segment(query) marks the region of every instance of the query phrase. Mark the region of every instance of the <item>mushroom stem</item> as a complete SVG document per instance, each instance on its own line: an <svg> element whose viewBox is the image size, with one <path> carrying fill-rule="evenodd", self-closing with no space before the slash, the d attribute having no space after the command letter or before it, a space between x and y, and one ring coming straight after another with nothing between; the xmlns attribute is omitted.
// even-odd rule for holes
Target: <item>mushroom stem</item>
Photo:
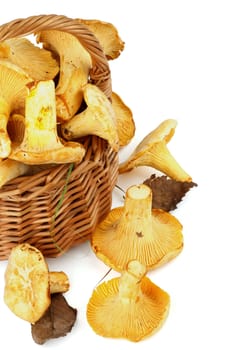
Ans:
<svg viewBox="0 0 242 350"><path fill-rule="evenodd" d="M49 272L49 278L50 292L51 294L58 293L64 293L68 291L70 286L69 280L67 275L62 271L57 271L59 272L54 271L50 271L52 272Z"/></svg>
<svg viewBox="0 0 242 350"><path fill-rule="evenodd" d="M181 252L183 245L182 225L174 216L160 209L152 209L152 189L144 184L130 186L126 192L124 207L113 208L107 216L96 228L92 234L91 241L92 248L96 255L109 266L118 271L122 271L126 268L128 261L137 260L145 266L147 270L153 269L164 264L174 258Z"/></svg>
<svg viewBox="0 0 242 350"><path fill-rule="evenodd" d="M38 81L29 86L29 94L26 98L26 108L25 127L23 140L21 144L18 144L13 147L9 158L21 161L27 164L68 163L81 161L83 159L85 152L84 146L77 142L63 142L58 136L56 122L55 86L53 80L48 80L46 81Z"/></svg>
<svg viewBox="0 0 242 350"><path fill-rule="evenodd" d="M24 139L25 144L28 151L40 152L44 150L45 151L62 147L62 145L58 138L56 128L55 95L54 82L51 80L43 82L36 83L38 84L32 87L26 100L26 125ZM22 145L23 151L24 149L24 145Z"/></svg>
<svg viewBox="0 0 242 350"><path fill-rule="evenodd" d="M117 236L119 233L123 236L124 232L129 236L131 232L136 232L137 235L144 236L145 232L149 232L152 226L152 193L149 187L142 185L138 185L136 186L131 186L127 191L125 201L123 214L120 218L118 225L117 232Z"/></svg>
<svg viewBox="0 0 242 350"><path fill-rule="evenodd" d="M121 301L125 304L132 302L137 302L139 298L141 291L140 283L142 278L145 276L146 272L145 266L144 266L138 261L129 261L126 272L125 270L120 278L119 287L119 296Z"/></svg>

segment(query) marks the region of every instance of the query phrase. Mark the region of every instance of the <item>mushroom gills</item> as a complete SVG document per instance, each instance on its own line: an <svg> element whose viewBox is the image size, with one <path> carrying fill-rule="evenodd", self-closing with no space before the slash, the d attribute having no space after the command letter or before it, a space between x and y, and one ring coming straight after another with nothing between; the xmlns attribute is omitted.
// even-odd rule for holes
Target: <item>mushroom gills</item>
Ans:
<svg viewBox="0 0 242 350"><path fill-rule="evenodd" d="M109 213L97 226L91 236L91 246L96 256L108 266L120 272L124 270L128 262L135 259L139 260L149 270L154 269L165 264L179 255L183 248L183 243L182 224L171 214L166 212L161 209L152 209L152 192L149 186L142 184L130 186L126 192L124 206L122 207L113 208Z"/></svg>
<svg viewBox="0 0 242 350"><path fill-rule="evenodd" d="M12 143L8 133L7 126L10 115L15 112L21 112L24 110L25 100L28 90L26 85L33 80L19 67L5 59L0 59L0 159L8 157L11 151Z"/></svg>
<svg viewBox="0 0 242 350"><path fill-rule="evenodd" d="M119 278L117 277L101 284L94 290L89 300L87 307L87 318L88 322L94 331L100 336L114 338L124 338L134 342L137 342L151 336L161 328L167 318L169 312L170 300L169 294L153 283L146 275L146 269L139 261L135 260L129 262Z"/></svg>

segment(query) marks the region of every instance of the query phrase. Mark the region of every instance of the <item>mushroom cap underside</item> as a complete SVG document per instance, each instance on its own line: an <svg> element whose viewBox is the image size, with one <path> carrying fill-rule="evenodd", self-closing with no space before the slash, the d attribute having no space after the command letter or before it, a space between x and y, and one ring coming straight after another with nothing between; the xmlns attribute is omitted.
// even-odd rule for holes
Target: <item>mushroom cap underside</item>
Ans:
<svg viewBox="0 0 242 350"><path fill-rule="evenodd" d="M170 302L170 297L166 292L153 283L148 277L143 277L140 285L141 289L141 293L137 300L125 303L119 295L119 284L120 278L117 277L107 282L104 282L95 289L89 301L87 308L87 320L94 331L100 336L114 338L125 338L132 341L137 342L153 334L162 326L168 315Z"/></svg>
<svg viewBox="0 0 242 350"><path fill-rule="evenodd" d="M138 232L130 230L130 225L127 225L127 231L117 232L119 219L123 213L123 207L119 207L111 210L107 216L96 228L91 237L91 245L93 250L99 259L109 266L118 271L123 271L129 260L138 260L146 266L147 270L153 269L166 263L176 257L183 250L183 242L182 225L174 216L160 209L152 209L152 227L148 233Z"/></svg>

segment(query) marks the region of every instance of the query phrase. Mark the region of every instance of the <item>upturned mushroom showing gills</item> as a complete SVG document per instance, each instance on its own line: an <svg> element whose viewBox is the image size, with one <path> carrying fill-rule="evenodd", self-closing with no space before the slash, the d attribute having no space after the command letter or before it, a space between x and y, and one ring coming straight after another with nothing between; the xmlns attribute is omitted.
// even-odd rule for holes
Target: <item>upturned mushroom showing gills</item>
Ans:
<svg viewBox="0 0 242 350"><path fill-rule="evenodd" d="M49 50L59 57L60 63L60 73L58 83L56 87L56 97L57 119L63 122L70 119L78 110L83 99L82 87L88 82L89 72L92 66L92 61L90 56L75 36L62 31L53 30L41 31L37 36L37 42L42 42L45 49Z"/></svg>
<svg viewBox="0 0 242 350"><path fill-rule="evenodd" d="M87 306L87 319L89 324L97 334L104 337L117 338L122 338L137 342L151 336L161 328L167 318L169 312L170 300L169 294L153 283L149 278L145 276L146 270L144 266L138 261L130 261L121 276L102 283L94 290Z"/></svg>
<svg viewBox="0 0 242 350"><path fill-rule="evenodd" d="M115 270L120 271L124 270L127 264L131 260L139 260L149 270L153 269L166 263L177 256L181 252L183 245L182 225L175 217L161 209L152 209L152 190L147 186L142 184L131 186L126 192L124 207L113 208L102 222L98 225L91 236L91 246L96 256L106 264Z"/></svg>
<svg viewBox="0 0 242 350"><path fill-rule="evenodd" d="M175 129L177 125L177 121L173 119L167 119L161 123L158 127L151 132L141 141L127 160L120 164L119 169L120 174L130 171L135 168L141 166L148 166L160 171L177 181L189 182L193 180L191 177L181 166L173 156L167 147L167 144L175 133Z"/></svg>
<svg viewBox="0 0 242 350"><path fill-rule="evenodd" d="M56 117L55 89L53 80L35 82L30 88L29 94L26 98L26 102L25 129L23 141L20 145L13 145L9 158L20 161L27 164L34 164L65 163L77 162L83 159L85 152L84 146L76 142L70 142L62 143L57 134Z"/></svg>
<svg viewBox="0 0 242 350"><path fill-rule="evenodd" d="M0 43L0 57L7 59L21 68L34 80L47 80L55 78L59 71L59 65L58 61L53 58L50 52L42 48L36 46L32 43L26 38L13 38L7 40Z"/></svg>
<svg viewBox="0 0 242 350"><path fill-rule="evenodd" d="M90 135L95 135L107 140L110 145L114 151L119 151L119 140L116 122L115 118L115 114L111 103L104 93L96 86L91 84L87 84L83 89L84 97L87 107L85 110L78 114L77 114L67 122L62 124L62 131L63 137L68 140L77 139L83 136Z"/></svg>
<svg viewBox="0 0 242 350"><path fill-rule="evenodd" d="M11 251L5 273L4 302L13 313L20 318L31 323L34 323L41 318L51 303L50 293L63 293L69 290L69 280L67 275L63 272L49 272L48 266L43 255L39 249L27 243L23 243L15 246Z"/></svg>
<svg viewBox="0 0 242 350"><path fill-rule="evenodd" d="M7 158L11 151L11 141L8 134L7 129L7 125L9 117L12 112L18 112L23 110L25 101L28 91L26 84L32 81L32 80L22 69L10 62L4 59L0 59L0 158Z"/></svg>

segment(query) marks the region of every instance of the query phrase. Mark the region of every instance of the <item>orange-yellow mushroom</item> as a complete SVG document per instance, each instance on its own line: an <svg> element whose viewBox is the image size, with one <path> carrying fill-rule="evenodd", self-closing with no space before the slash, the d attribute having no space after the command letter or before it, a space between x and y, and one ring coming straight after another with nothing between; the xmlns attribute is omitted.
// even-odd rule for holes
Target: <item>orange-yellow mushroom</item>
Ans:
<svg viewBox="0 0 242 350"><path fill-rule="evenodd" d="M83 99L83 86L88 82L90 70L92 66L92 61L90 55L75 36L64 31L52 30L46 30L37 34L37 42L42 42L44 48L50 51L59 58L60 64L60 71L58 83L56 87L56 101L57 117L59 121L63 122L68 120L73 116L74 116L80 107Z"/></svg>
<svg viewBox="0 0 242 350"><path fill-rule="evenodd" d="M112 106L114 110L115 114L116 121L120 147L123 147L129 144L135 134L135 123L133 118L133 114L130 108L126 105L118 94L114 92L112 92Z"/></svg>
<svg viewBox="0 0 242 350"><path fill-rule="evenodd" d="M19 112L24 110L25 99L27 95L28 91L26 84L32 81L30 77L20 68L12 63L4 59L0 59L0 159L8 157L11 151L11 141L8 134L7 127L9 117L12 112Z"/></svg>
<svg viewBox="0 0 242 350"><path fill-rule="evenodd" d="M181 166L173 156L167 147L167 144L170 140L174 134L177 123L174 119L167 119L161 123L158 127L148 134L138 145L132 153L127 160L120 164L119 169L120 174L130 171L134 168L141 166L148 166L162 172L168 176L178 181L192 181L191 177Z"/></svg>
<svg viewBox="0 0 242 350"><path fill-rule="evenodd" d="M91 237L91 246L97 257L107 265L118 271L123 271L130 260L139 260L149 270L153 269L166 263L177 256L181 252L183 245L182 225L174 216L160 209L152 209L152 190L147 186L145 184L132 186L126 191L124 207L113 208L102 222L95 229Z"/></svg>
<svg viewBox="0 0 242 350"><path fill-rule="evenodd" d="M164 323L168 315L170 303L170 298L168 294L152 282L149 278L145 276L146 270L144 266L138 261L130 261L121 276L102 283L94 290L87 306L87 319L94 332L103 337L116 338L124 338L134 342L137 342L152 335L159 330Z"/></svg>
<svg viewBox="0 0 242 350"><path fill-rule="evenodd" d="M83 89L84 97L87 107L85 110L78 114L77 114L67 122L61 125L63 137L69 140L77 139L83 136L91 135L95 135L107 140L110 145L114 151L119 151L119 140L114 110L111 103L103 92L96 86L91 84L87 84Z"/></svg>
<svg viewBox="0 0 242 350"><path fill-rule="evenodd" d="M62 142L57 135L55 93L54 81L50 80L37 82L30 87L29 95L26 98L26 104L25 127L24 137L22 142L13 146L9 158L20 161L27 164L34 164L65 163L77 162L82 160L85 154L85 150L84 146L76 142Z"/></svg>
<svg viewBox="0 0 242 350"><path fill-rule="evenodd" d="M31 41L26 38L17 37L9 39L0 43L0 57L8 60L16 65L22 69L34 80L47 80L55 78L59 71L59 64L57 60L53 58L49 51L34 45Z"/></svg>
<svg viewBox="0 0 242 350"><path fill-rule="evenodd" d="M122 39L121 39L117 30L113 24L106 22L98 20L77 19L82 23L85 24L93 33L100 43L101 46L108 60L112 60L117 58L120 55L124 48L124 43Z"/></svg>
<svg viewBox="0 0 242 350"><path fill-rule="evenodd" d="M69 290L69 280L67 275L63 272L49 272L48 266L43 255L39 249L27 243L23 243L15 246L11 251L5 273L4 302L13 313L20 318L31 323L34 323L42 317L50 305L51 302L50 293L63 293Z"/></svg>

